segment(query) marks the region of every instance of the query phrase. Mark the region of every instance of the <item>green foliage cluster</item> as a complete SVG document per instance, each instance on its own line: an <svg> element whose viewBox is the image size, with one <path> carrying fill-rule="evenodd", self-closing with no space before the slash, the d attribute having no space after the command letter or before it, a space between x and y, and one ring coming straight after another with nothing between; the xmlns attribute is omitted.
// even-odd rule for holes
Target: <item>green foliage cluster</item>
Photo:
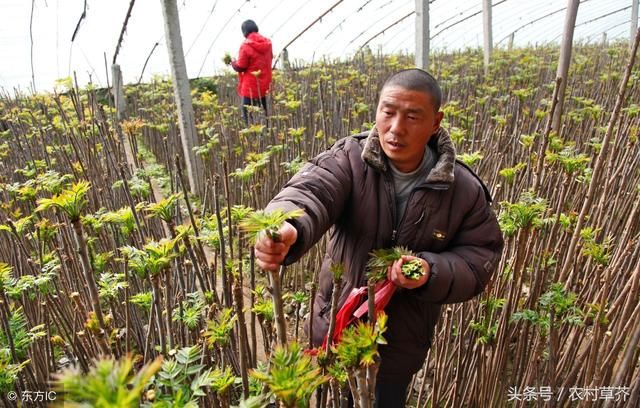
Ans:
<svg viewBox="0 0 640 408"><path fill-rule="evenodd" d="M538 310L526 309L514 313L511 317L511 322L526 321L539 329L542 334L546 336L552 324L556 326L563 324L575 325L579 326L584 324L583 319L583 313L576 304L577 295L567 291L562 283L555 283L550 286L548 291L541 295L538 301ZM553 314L553 320L550 318Z"/></svg>
<svg viewBox="0 0 640 408"><path fill-rule="evenodd" d="M531 191L527 191L522 194L518 202L512 203L505 201L501 203L502 211L499 216L499 221L501 229L506 236L512 236L519 230L528 230L540 228L547 221L543 218L547 210L547 202L545 199L538 197Z"/></svg>
<svg viewBox="0 0 640 408"><path fill-rule="evenodd" d="M129 408L139 407L142 396L145 388L153 376L161 366L161 359L157 359L135 372L135 361L130 355L120 360L110 358L98 360L88 373L83 373L78 369L69 369L63 372L56 381L56 389L65 395L64 407L80 407L110 408L114 407Z"/></svg>
<svg viewBox="0 0 640 408"><path fill-rule="evenodd" d="M141 169L138 169L131 177L127 182L128 187L133 197L141 199L145 199L149 198L151 192L151 188L149 184L145 179L145 176L148 177L150 176L149 171ZM121 180L117 180L111 187L115 189L124 187L124 182Z"/></svg>
<svg viewBox="0 0 640 408"><path fill-rule="evenodd" d="M136 229L136 225L134 216L133 212L130 207L123 207L118 210L114 211L110 211L105 213L100 216L99 221L106 224L111 224L119 227L120 230L124 237L129 237Z"/></svg>
<svg viewBox="0 0 640 408"><path fill-rule="evenodd" d="M130 268L140 277L145 277L148 275L157 276L169 266L172 260L179 255L175 252L176 246L176 240L172 240L164 238L159 241L151 241L145 245L143 251L133 246L124 246L118 249L126 259Z"/></svg>
<svg viewBox="0 0 640 408"><path fill-rule="evenodd" d="M358 322L354 325L346 328L343 332L340 342L332 348L337 358L337 363L347 371L371 365L375 363L378 356L378 345L387 344L382 334L386 331L386 327L388 316L384 313L380 313L377 317L375 325L363 322Z"/></svg>
<svg viewBox="0 0 640 408"><path fill-rule="evenodd" d="M153 379L153 384L151 389L155 390L153 401L142 406L149 408L170 408L174 407L195 408L199 406L199 397L206 396L204 388L211 384L212 369L205 369L204 365L200 363L201 355L201 348L197 346L180 348L173 357L162 362L161 369Z"/></svg>
<svg viewBox="0 0 640 408"><path fill-rule="evenodd" d="M19 299L24 295L30 300L34 300L38 294L49 294L54 292L53 282L57 277L58 270L60 269L60 261L54 254L50 253L43 256L43 263L40 273L36 275L29 274L25 274L17 278L12 278L11 269L7 264L0 263L0 271L8 271L0 280L4 280L4 283L0 283L8 297L12 299Z"/></svg>
<svg viewBox="0 0 640 408"><path fill-rule="evenodd" d="M69 190L63 190L60 194L55 195L51 198L45 198L38 200L38 206L35 211L37 212L46 210L50 208L57 208L66 214L72 222L80 220L81 212L87 203L86 195L90 188L90 183L87 181L80 181L73 184Z"/></svg>
<svg viewBox="0 0 640 408"><path fill-rule="evenodd" d="M39 325L29 328L26 317L22 308L12 310L8 322L8 326L16 356L21 361L27 360L27 352L30 346L37 340L45 336L44 324ZM7 334L4 330L0 329L0 359L9 362L13 359L9 345L9 339Z"/></svg>
<svg viewBox="0 0 640 408"><path fill-rule="evenodd" d="M99 279L97 283L99 287L99 296L104 299L116 299L119 292L124 289L128 287L128 283L125 280L124 274L118 273L106 272L101 274Z"/></svg>
<svg viewBox="0 0 640 408"><path fill-rule="evenodd" d="M198 325L202 319L202 315L206 305L205 299L201 295L199 292L195 292L186 294L186 299L181 302L180 307L174 309L172 317L174 321L182 322L189 330L193 330L198 327Z"/></svg>
<svg viewBox="0 0 640 408"><path fill-rule="evenodd" d="M205 338L209 347L224 347L229 343L232 329L233 330L237 317L231 308L225 308L217 313L216 319L207 322L207 329L204 335Z"/></svg>
<svg viewBox="0 0 640 408"><path fill-rule="evenodd" d="M258 369L250 371L250 375L267 385L270 391L280 400L284 407L291 408L298 407L302 408L309 407L310 398L319 386L328 381L328 377L321 374L321 370L313 365L311 358L305 355L301 346L294 342L285 347L277 346L271 358L271 365L268 369L262 370Z"/></svg>
<svg viewBox="0 0 640 408"><path fill-rule="evenodd" d="M146 210L151 217L157 217L167 223L172 223L175 216L175 212L182 194L181 193L177 193L163 199L162 199L155 203L151 203L147 205Z"/></svg>
<svg viewBox="0 0 640 408"><path fill-rule="evenodd" d="M475 151L477 152L469 153L462 153L457 155L457 159L461 161L467 165L467 166L472 167L476 166L484 157L479 151Z"/></svg>
<svg viewBox="0 0 640 408"><path fill-rule="evenodd" d="M494 316L497 311L503 308L506 303L506 299L489 296L487 298L480 301L484 313L480 315L478 320L472 320L469 324L470 328L477 333L477 343L487 345L493 342L497 334L499 321L494 320Z"/></svg>
<svg viewBox="0 0 640 408"><path fill-rule="evenodd" d="M256 298L252 311L255 313L258 318L264 321L270 322L274 322L274 310L273 303L270 298L265 297L266 288L263 286L259 286L253 291Z"/></svg>
<svg viewBox="0 0 640 408"><path fill-rule="evenodd" d="M576 173L580 174L584 172L587 164L591 161L590 157L583 153L576 153L575 148L571 146L566 146L559 152L547 152L546 161L551 164L559 163L565 173L571 176Z"/></svg>
<svg viewBox="0 0 640 408"><path fill-rule="evenodd" d="M262 171L264 171L272 158L277 154L287 148L286 145L279 145L270 146L264 151L259 153L251 152L246 156L246 166L243 168L239 168L234 171L230 175L242 181L247 182L251 180L253 176L257 175ZM242 134L253 133L261 133L265 125L251 125L248 129L244 129ZM300 128L298 129L289 129L289 133L296 139L301 138L306 128Z"/></svg>
<svg viewBox="0 0 640 408"><path fill-rule="evenodd" d="M504 168L499 171L499 175L504 178L506 183L509 184L513 184L516 175L524 169L526 168L526 164L520 162L515 165L515 166L507 168Z"/></svg>
<svg viewBox="0 0 640 408"><path fill-rule="evenodd" d="M613 237L607 237L601 242L597 242L596 237L600 230L601 229L595 229L591 227L585 227L580 232L580 236L583 243L582 254L592 259L597 265L606 266L609 264L611 257L611 249L613 242Z"/></svg>

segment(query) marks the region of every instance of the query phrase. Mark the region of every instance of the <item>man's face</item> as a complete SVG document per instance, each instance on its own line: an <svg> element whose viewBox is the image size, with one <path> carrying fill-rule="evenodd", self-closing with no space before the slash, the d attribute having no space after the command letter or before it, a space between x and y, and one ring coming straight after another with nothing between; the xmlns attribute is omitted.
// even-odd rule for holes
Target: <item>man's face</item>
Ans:
<svg viewBox="0 0 640 408"><path fill-rule="evenodd" d="M424 156L424 149L431 137L438 129L444 113L435 111L431 95L422 92L410 90L396 86L390 86L383 89L380 96L376 114L376 127L379 133L382 149L397 169L403 172L410 172L416 169Z"/></svg>

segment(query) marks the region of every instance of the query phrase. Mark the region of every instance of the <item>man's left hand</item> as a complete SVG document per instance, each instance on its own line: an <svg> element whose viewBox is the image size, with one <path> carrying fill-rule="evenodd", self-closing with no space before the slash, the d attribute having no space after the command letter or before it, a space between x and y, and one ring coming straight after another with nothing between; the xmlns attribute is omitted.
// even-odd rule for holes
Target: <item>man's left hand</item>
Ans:
<svg viewBox="0 0 640 408"><path fill-rule="evenodd" d="M430 266L424 259L412 256L404 255L400 259L394 262L388 269L387 274L387 278L397 286L408 289L414 289L423 285L428 281L430 273ZM403 264L411 261L417 259L421 261L425 273L417 280L408 278L403 274L401 269Z"/></svg>

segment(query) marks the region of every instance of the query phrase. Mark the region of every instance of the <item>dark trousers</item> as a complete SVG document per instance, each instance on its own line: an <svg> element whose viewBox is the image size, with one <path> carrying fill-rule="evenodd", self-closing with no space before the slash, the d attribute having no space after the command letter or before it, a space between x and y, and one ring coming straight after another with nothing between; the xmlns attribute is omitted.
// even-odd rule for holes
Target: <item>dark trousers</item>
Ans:
<svg viewBox="0 0 640 408"><path fill-rule="evenodd" d="M400 382L396 383L380 381L378 380L376 384L375 395L376 400L375 405L376 408L404 408L409 382Z"/></svg>
<svg viewBox="0 0 640 408"><path fill-rule="evenodd" d="M407 392L410 382L387 382L378 380L376 383L375 394L375 408L404 408L407 395ZM347 386L346 392L349 393L348 402L348 406L352 408L354 405L352 397ZM320 390L317 395L317 400L320 401L321 395Z"/></svg>
<svg viewBox="0 0 640 408"><path fill-rule="evenodd" d="M256 98L242 97L242 112L245 125L248 125L249 121L249 114L247 106L262 106L264 110L265 116L267 115L267 109L266 96L260 98Z"/></svg>

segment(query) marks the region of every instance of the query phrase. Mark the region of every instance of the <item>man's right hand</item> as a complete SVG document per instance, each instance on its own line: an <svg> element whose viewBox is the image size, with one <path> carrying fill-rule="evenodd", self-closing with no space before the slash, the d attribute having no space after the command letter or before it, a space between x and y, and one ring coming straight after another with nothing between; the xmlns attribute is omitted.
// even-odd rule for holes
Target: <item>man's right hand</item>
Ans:
<svg viewBox="0 0 640 408"><path fill-rule="evenodd" d="M264 270L273 271L277 270L284 260L290 248L297 241L297 230L290 223L286 222L278 229L279 241L275 241L265 233L261 233L255 243L255 254L258 265Z"/></svg>

